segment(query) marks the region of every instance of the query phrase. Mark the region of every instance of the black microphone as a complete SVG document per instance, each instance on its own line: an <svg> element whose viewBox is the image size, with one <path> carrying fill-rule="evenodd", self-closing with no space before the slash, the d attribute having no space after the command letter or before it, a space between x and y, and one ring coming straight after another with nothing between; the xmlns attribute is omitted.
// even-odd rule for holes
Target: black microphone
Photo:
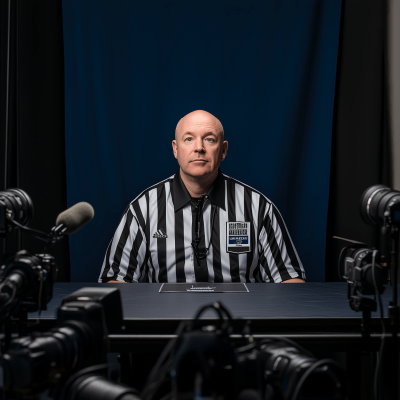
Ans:
<svg viewBox="0 0 400 400"><path fill-rule="evenodd" d="M59 214L56 220L56 225L55 230L62 232L64 234L73 234L93 219L94 215L94 210L92 206L88 203L84 202L80 202Z"/></svg>

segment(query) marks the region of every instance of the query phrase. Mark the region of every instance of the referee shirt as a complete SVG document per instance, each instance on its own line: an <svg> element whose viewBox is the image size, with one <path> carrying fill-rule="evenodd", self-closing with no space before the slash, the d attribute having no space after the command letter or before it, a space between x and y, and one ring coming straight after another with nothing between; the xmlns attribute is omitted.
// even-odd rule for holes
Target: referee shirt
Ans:
<svg viewBox="0 0 400 400"><path fill-rule="evenodd" d="M130 203L123 215L113 238L108 247L98 282L113 280L129 282L147 281L156 282L280 282L293 278L305 278L305 272L279 211L264 195L250 187L219 172L216 180L204 199L202 210L198 213L198 203L191 198L178 173L146 190ZM198 234L198 251L204 258L198 259L192 245Z"/></svg>

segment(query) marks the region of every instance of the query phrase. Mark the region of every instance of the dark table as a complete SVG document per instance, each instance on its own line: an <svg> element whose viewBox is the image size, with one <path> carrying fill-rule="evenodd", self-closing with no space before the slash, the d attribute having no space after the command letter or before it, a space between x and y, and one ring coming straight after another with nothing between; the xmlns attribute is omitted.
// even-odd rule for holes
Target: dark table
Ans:
<svg viewBox="0 0 400 400"><path fill-rule="evenodd" d="M363 314L354 312L349 306L347 299L347 283L268 284L247 284L250 293L159 293L161 284L152 283L132 284L64 283L57 283L54 288L53 300L48 304L48 310L42 312L39 330L48 329L56 324L56 311L64 297L85 286L112 285L120 289L122 298L125 330L124 334L110 335L111 348L115 351L127 350L138 345L161 344L174 337L174 333L180 321L192 319L198 309L203 305L220 300L230 311L239 326L250 320L253 335L257 338L266 338L273 335L284 335L292 338L303 344L309 343L325 347L331 346L345 350L359 348L362 344L360 331ZM380 334L379 314L375 311L372 315L372 343L378 348ZM387 286L382 296L385 315L392 295L391 287ZM204 314L204 323L215 323L216 316L210 311ZM30 319L36 318L37 314L31 314ZM240 333L233 337L240 338Z"/></svg>
<svg viewBox="0 0 400 400"><path fill-rule="evenodd" d="M127 383L140 390L166 343L171 339L176 337L175 331L181 321L190 321L201 306L220 300L229 310L233 316L237 329L230 339L238 344L243 343L240 327L251 320L251 331L256 340L265 339L274 336L291 338L311 351L319 358L333 358L345 367L348 376L349 388L349 399L361 399L371 389L364 382L372 382L371 367L372 354L379 349L381 334L381 330L378 312L372 313L371 336L366 338L361 335L362 314L354 312L347 302L347 283L266 284L247 284L249 293L158 293L162 284L108 284L86 283L56 283L53 300L48 304L48 311L42 312L40 323L33 327L41 331L49 329L56 325L56 312L63 298L82 287L89 286L111 285L120 288L122 298L125 330L123 334L109 334L109 353L119 353L121 382ZM392 288L388 285L382 296L385 316L387 315L387 307L392 297ZM202 320L203 324L215 324L216 315L210 311L204 314ZM393 379L390 369L382 374ZM30 314L30 321L36 318L38 314ZM388 323L386 331L391 332Z"/></svg>

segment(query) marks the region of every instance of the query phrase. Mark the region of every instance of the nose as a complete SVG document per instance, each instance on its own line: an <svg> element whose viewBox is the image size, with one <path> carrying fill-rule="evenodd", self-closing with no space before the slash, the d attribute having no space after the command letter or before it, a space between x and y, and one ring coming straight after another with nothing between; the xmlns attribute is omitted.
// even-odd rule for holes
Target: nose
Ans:
<svg viewBox="0 0 400 400"><path fill-rule="evenodd" d="M204 147L203 140L201 138L197 138L195 142L195 152L200 153L205 153L205 149Z"/></svg>

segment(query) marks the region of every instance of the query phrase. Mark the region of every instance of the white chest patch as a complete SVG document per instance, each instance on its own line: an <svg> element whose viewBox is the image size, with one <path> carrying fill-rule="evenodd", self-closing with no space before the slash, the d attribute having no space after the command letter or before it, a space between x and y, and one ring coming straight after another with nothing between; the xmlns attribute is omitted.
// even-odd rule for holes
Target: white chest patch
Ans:
<svg viewBox="0 0 400 400"><path fill-rule="evenodd" d="M251 228L251 222L246 222L237 221L235 222L227 222L226 243L227 252L232 253L245 253L251 251L251 234L250 236Z"/></svg>

